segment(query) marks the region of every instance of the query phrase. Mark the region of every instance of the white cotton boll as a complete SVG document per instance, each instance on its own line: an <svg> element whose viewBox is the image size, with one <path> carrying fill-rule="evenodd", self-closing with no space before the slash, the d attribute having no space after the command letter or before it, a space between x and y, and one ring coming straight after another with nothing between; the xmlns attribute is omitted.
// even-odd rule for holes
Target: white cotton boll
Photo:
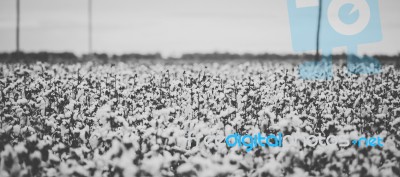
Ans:
<svg viewBox="0 0 400 177"><path fill-rule="evenodd" d="M41 160L42 156L40 152L36 150L36 151L31 154L30 153L30 158L31 160L38 159L36 160Z"/></svg>
<svg viewBox="0 0 400 177"><path fill-rule="evenodd" d="M344 114L345 117L349 117L351 113L351 109L346 109L346 110Z"/></svg>
<svg viewBox="0 0 400 177"><path fill-rule="evenodd" d="M127 155L123 155L118 161L117 166L118 166L125 170L123 170L123 176L128 176L126 177L133 176L137 175L138 168L133 165L132 160L133 159L135 159L135 152L129 152L125 154Z"/></svg>
<svg viewBox="0 0 400 177"><path fill-rule="evenodd" d="M19 153L17 154L26 153L27 152L27 148L26 150L25 145L24 143L21 143L17 144L14 148L15 152Z"/></svg>
<svg viewBox="0 0 400 177"><path fill-rule="evenodd" d="M187 139L183 137L177 137L176 139L177 143L176 141L178 147L185 148L186 150L187 140Z"/></svg>
<svg viewBox="0 0 400 177"><path fill-rule="evenodd" d="M323 92L319 95L319 99L326 99L326 96L324 92Z"/></svg>
<svg viewBox="0 0 400 177"><path fill-rule="evenodd" d="M391 177L395 176L395 174L392 169L391 166L387 168L382 168L380 171L380 176L385 177Z"/></svg>
<svg viewBox="0 0 400 177"><path fill-rule="evenodd" d="M70 103L64 107L69 110L74 110L75 101L72 100L68 102Z"/></svg>
<svg viewBox="0 0 400 177"><path fill-rule="evenodd" d="M10 106L14 104L12 103L14 102L8 101L4 104L7 106Z"/></svg>
<svg viewBox="0 0 400 177"><path fill-rule="evenodd" d="M68 112L65 112L64 116L65 114L65 117L70 118L72 116L72 112L70 111L66 111Z"/></svg>
<svg viewBox="0 0 400 177"><path fill-rule="evenodd" d="M181 165L177 168L177 173L180 174L188 173L194 170L196 168L192 167L194 166L188 163L185 163Z"/></svg>
<svg viewBox="0 0 400 177"><path fill-rule="evenodd" d="M47 126L52 127L56 127L54 122L50 120L45 120L46 127Z"/></svg>
<svg viewBox="0 0 400 177"><path fill-rule="evenodd" d="M291 122L294 127L300 127L303 123L303 121L297 116L295 116L293 117Z"/></svg>
<svg viewBox="0 0 400 177"><path fill-rule="evenodd" d="M159 150L160 146L156 144L154 145L152 145L151 148L152 151L156 151Z"/></svg>
<svg viewBox="0 0 400 177"><path fill-rule="evenodd" d="M333 119L333 115L331 114L325 114L322 116L326 119Z"/></svg>
<svg viewBox="0 0 400 177"><path fill-rule="evenodd" d="M5 126L7 127L3 127L3 130L6 132L10 132L13 127L14 126ZM21 128L20 131L23 132L27 132L28 130L28 126L25 126Z"/></svg>
<svg viewBox="0 0 400 177"><path fill-rule="evenodd" d="M73 173L76 174L78 174L78 176L89 176L89 172L82 166L75 166L74 171Z"/></svg>
<svg viewBox="0 0 400 177"><path fill-rule="evenodd" d="M61 135L63 138L68 131L68 129L63 125L60 126L61 131Z"/></svg>
<svg viewBox="0 0 400 177"><path fill-rule="evenodd" d="M397 118L394 120L393 121L391 124L392 124L392 126L400 125L400 117L398 118Z"/></svg>
<svg viewBox="0 0 400 177"><path fill-rule="evenodd" d="M50 144L50 142L45 140L39 140L36 146L39 148L37 149L43 149L45 146Z"/></svg>
<svg viewBox="0 0 400 177"><path fill-rule="evenodd" d="M359 137L358 131L351 131L349 135L349 138L353 140L360 138Z"/></svg>
<svg viewBox="0 0 400 177"><path fill-rule="evenodd" d="M24 105L22 104L27 104L28 102L28 100L24 98L20 99L17 101L17 104Z"/></svg>
<svg viewBox="0 0 400 177"><path fill-rule="evenodd" d="M107 120L106 119L111 115L109 115L111 111L111 109L110 105L106 105L108 104L104 105L98 109L96 113L96 117L100 119L100 121L103 125L107 123Z"/></svg>
<svg viewBox="0 0 400 177"><path fill-rule="evenodd" d="M368 167L368 173L372 176L380 176L380 170L376 167L378 166L372 165Z"/></svg>
<svg viewBox="0 0 400 177"><path fill-rule="evenodd" d="M56 120L61 120L65 118L65 115L63 114L58 114L56 118Z"/></svg>
<svg viewBox="0 0 400 177"><path fill-rule="evenodd" d="M89 143L92 148L96 148L97 147L99 143L99 139L98 135L92 135L89 139Z"/></svg>
<svg viewBox="0 0 400 177"><path fill-rule="evenodd" d="M357 106L359 106L361 98L362 97L358 97L355 101L353 105L353 108L357 108Z"/></svg>
<svg viewBox="0 0 400 177"><path fill-rule="evenodd" d="M102 95L100 99L100 101L107 101L109 99L108 96L104 95Z"/></svg>
<svg viewBox="0 0 400 177"><path fill-rule="evenodd" d="M13 133L16 135L19 135L21 130L21 126L19 125L15 125L11 128L13 129Z"/></svg>
<svg viewBox="0 0 400 177"><path fill-rule="evenodd" d="M147 172L151 174L153 176L161 176L161 174L160 174L163 161L159 159L162 159L162 156L160 155L157 156L152 156L151 158L147 158L143 159L142 164L142 169Z"/></svg>
<svg viewBox="0 0 400 177"><path fill-rule="evenodd" d="M27 126L27 131L32 132L36 132L36 131L33 127L29 126Z"/></svg>
<svg viewBox="0 0 400 177"><path fill-rule="evenodd" d="M278 131L281 130L280 126L277 124L273 124L275 125L271 125L270 128L272 130Z"/></svg>
<svg viewBox="0 0 400 177"><path fill-rule="evenodd" d="M264 117L264 116L269 119L272 120L270 119L275 119L275 117L276 119L275 114L271 113L269 110L269 108L264 108L257 113L260 117Z"/></svg>
<svg viewBox="0 0 400 177"><path fill-rule="evenodd" d="M308 133L312 133L313 131L313 130L310 126L306 126L305 128Z"/></svg>
<svg viewBox="0 0 400 177"><path fill-rule="evenodd" d="M35 101L31 100L30 99L28 103L27 103L29 106L36 107L36 105Z"/></svg>
<svg viewBox="0 0 400 177"><path fill-rule="evenodd" d="M41 68L42 64L41 62L37 62L34 66L33 64L32 70L33 68L33 71L37 72L41 72L42 70L42 66Z"/></svg>
<svg viewBox="0 0 400 177"><path fill-rule="evenodd" d="M50 89L48 90L46 90L43 94L43 96L47 96L53 91Z"/></svg>
<svg viewBox="0 0 400 177"><path fill-rule="evenodd" d="M386 116L386 114L376 114L375 117L379 119L384 119Z"/></svg>
<svg viewBox="0 0 400 177"><path fill-rule="evenodd" d="M364 105L364 106L366 110L365 112L368 113L372 112L371 107L367 105Z"/></svg>
<svg viewBox="0 0 400 177"><path fill-rule="evenodd" d="M386 105L383 105L382 114L388 114L388 109L390 108ZM384 104L388 104L390 103L386 103Z"/></svg>
<svg viewBox="0 0 400 177"><path fill-rule="evenodd" d="M15 82L18 84L24 83L23 82L25 77L23 77L19 79ZM22 74L23 74L22 70L21 73Z"/></svg>
<svg viewBox="0 0 400 177"><path fill-rule="evenodd" d="M225 135L229 135L235 133L235 132L232 126L228 125L226 125L225 128Z"/></svg>
<svg viewBox="0 0 400 177"><path fill-rule="evenodd" d="M269 174L273 176L282 176L281 170L282 168L281 163L280 163L273 158L269 159L261 168L257 169L257 172L260 176L262 173L266 173Z"/></svg>
<svg viewBox="0 0 400 177"><path fill-rule="evenodd" d="M282 131L283 127L284 128L288 127L290 122L289 121L285 119L281 119L278 123L278 125Z"/></svg>
<svg viewBox="0 0 400 177"><path fill-rule="evenodd" d="M242 125L244 120L240 115L241 114L236 114L236 116L232 122L230 123L234 126L241 126Z"/></svg>
<svg viewBox="0 0 400 177"><path fill-rule="evenodd" d="M354 156L356 153L357 155L357 150L353 148L349 148L345 150L338 151L338 153L337 153L340 158L348 158Z"/></svg>
<svg viewBox="0 0 400 177"><path fill-rule="evenodd" d="M295 167L293 170L293 174L292 174L287 177L304 177L309 176L309 173L298 167Z"/></svg>
<svg viewBox="0 0 400 177"><path fill-rule="evenodd" d="M50 168L46 170L46 176L53 177L58 176L58 173L56 169L54 168Z"/></svg>

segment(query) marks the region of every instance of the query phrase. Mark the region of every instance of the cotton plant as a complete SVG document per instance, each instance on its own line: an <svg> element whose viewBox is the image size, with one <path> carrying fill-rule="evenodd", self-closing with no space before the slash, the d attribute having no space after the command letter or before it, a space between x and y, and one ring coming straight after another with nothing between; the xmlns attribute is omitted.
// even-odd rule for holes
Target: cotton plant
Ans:
<svg viewBox="0 0 400 177"><path fill-rule="evenodd" d="M400 109L400 96L399 71L389 66L383 67L381 74L369 76L351 75L339 66L331 81L308 81L300 80L294 64L256 61L240 63L172 63L166 62L154 63L142 61L138 63L99 64L95 63L59 64L39 63L28 65L7 64L2 66L4 74L0 81L0 176L194 176L390 176L399 175ZM331 145L312 147L302 144L278 148L258 147L247 153L245 147L227 147L225 137L230 134L256 134L260 132L264 135L281 132L295 136L324 135L336 135L351 141L361 136L379 135L385 139L385 146L376 148L351 146L341 147Z"/></svg>

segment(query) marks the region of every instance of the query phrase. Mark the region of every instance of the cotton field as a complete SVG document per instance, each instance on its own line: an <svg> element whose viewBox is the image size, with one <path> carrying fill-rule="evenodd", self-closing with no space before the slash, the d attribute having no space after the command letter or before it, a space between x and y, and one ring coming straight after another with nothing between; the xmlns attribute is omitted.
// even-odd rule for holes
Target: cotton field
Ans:
<svg viewBox="0 0 400 177"><path fill-rule="evenodd" d="M379 75L350 75L344 66L334 65L334 79L327 81L300 80L297 65L280 62L234 62L220 63L204 62L200 63L143 61L134 63L96 64L91 62L78 64L1 64L0 87L1 91L0 104L0 177L17 176L150 176L154 177L173 176L195 177L288 176L298 177L307 176L351 177L400 176L400 71L385 65ZM231 133L251 134L260 132L267 134L281 132L285 134L303 134L342 135L349 138L360 136L370 137L378 135L384 138L384 147L351 146L347 147L331 146L287 146L276 148L258 147L249 152L239 147L227 147L225 137Z"/></svg>

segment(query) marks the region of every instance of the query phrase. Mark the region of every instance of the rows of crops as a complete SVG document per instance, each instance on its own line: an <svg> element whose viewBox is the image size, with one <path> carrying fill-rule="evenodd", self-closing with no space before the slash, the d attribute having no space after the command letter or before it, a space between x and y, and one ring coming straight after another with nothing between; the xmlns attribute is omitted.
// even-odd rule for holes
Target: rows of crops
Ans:
<svg viewBox="0 0 400 177"><path fill-rule="evenodd" d="M83 64L55 65L39 63L27 65L19 64L1 64L0 95L0 176L198 176L361 176L400 176L400 71L384 65L380 74L368 76L351 75L346 73L346 69L336 66L333 81L306 81L299 79L296 66L286 63L255 62L249 63L202 63L198 64L172 63L143 63L132 64L120 63L103 65L90 63ZM379 135L384 138L385 145L381 147L296 146L276 148L257 148L247 153L243 147L228 148L223 137L236 132L246 134L262 132L266 134L281 132L285 134L304 134L343 135L347 137Z"/></svg>

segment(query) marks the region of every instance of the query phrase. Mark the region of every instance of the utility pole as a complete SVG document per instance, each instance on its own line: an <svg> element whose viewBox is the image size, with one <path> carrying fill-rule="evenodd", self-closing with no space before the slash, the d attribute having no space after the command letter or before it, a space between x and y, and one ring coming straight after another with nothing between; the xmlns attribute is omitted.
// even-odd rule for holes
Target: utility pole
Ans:
<svg viewBox="0 0 400 177"><path fill-rule="evenodd" d="M19 59L20 47L20 0L17 0L16 3L16 54L18 59Z"/></svg>
<svg viewBox="0 0 400 177"><path fill-rule="evenodd" d="M315 61L319 61L320 59L320 52L319 54L320 46L320 33L321 23L322 7L323 3L322 5L322 0L319 0L319 4L318 21L317 30L316 47L316 52Z"/></svg>
<svg viewBox="0 0 400 177"><path fill-rule="evenodd" d="M91 59L92 56L92 0L88 0L88 54Z"/></svg>

